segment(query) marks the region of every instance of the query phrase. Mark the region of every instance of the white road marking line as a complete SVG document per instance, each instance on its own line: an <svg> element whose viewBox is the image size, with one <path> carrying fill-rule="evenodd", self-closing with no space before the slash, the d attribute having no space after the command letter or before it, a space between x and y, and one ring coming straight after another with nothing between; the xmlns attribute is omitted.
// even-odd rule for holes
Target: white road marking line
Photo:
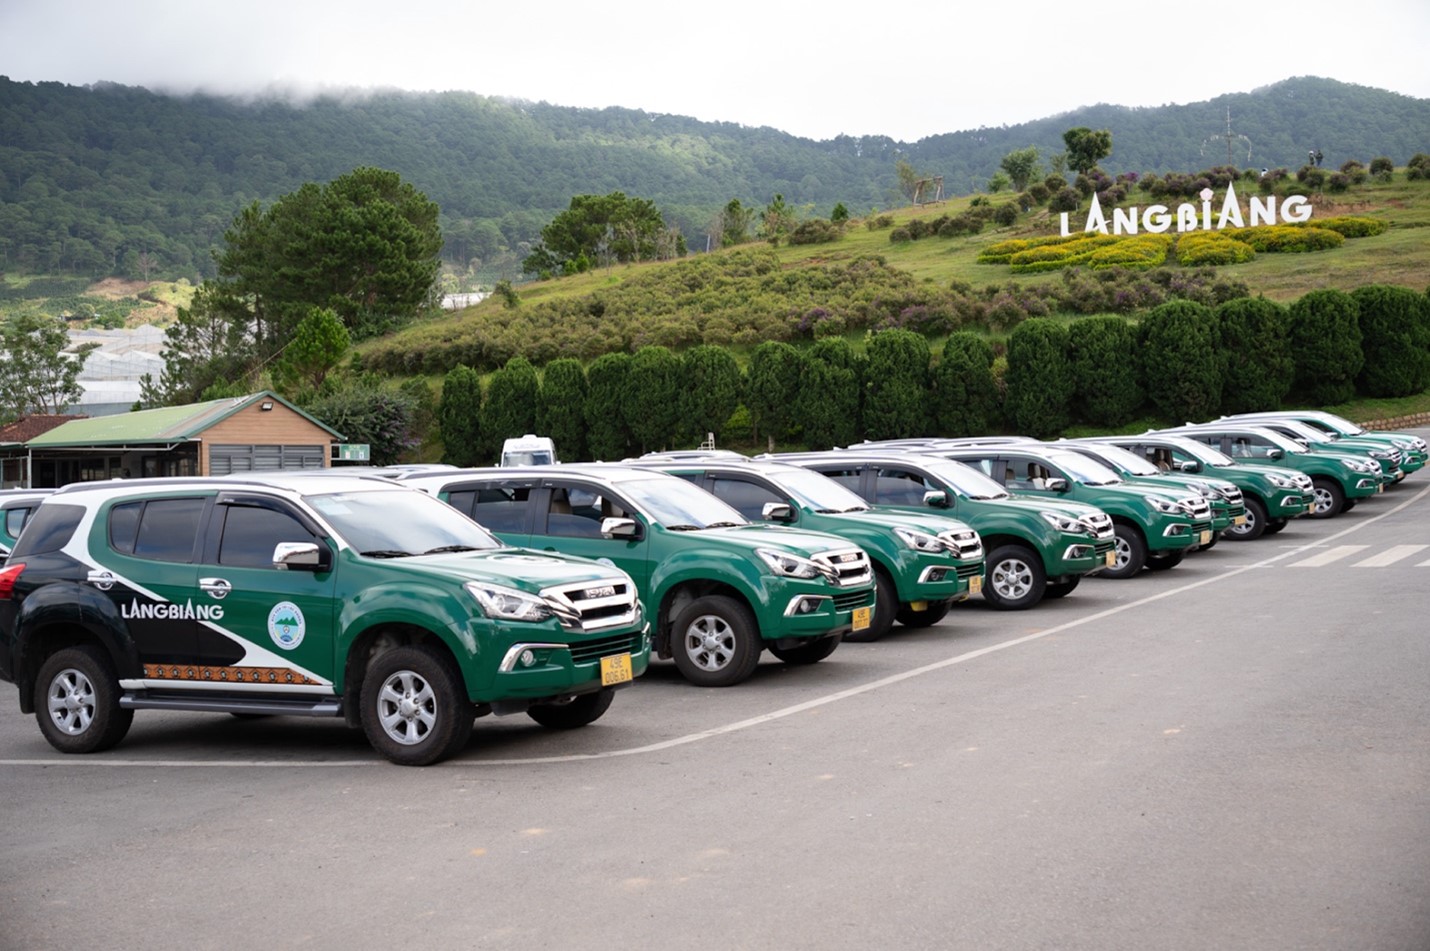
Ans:
<svg viewBox="0 0 1430 951"><path fill-rule="evenodd" d="M1422 545L1400 545L1394 546L1376 555L1353 564L1352 567L1361 568L1370 568L1385 567L1423 551L1430 546Z"/></svg>
<svg viewBox="0 0 1430 951"><path fill-rule="evenodd" d="M1346 545L1332 548L1327 551L1294 563L1286 567L1323 567L1341 559L1358 553L1368 548L1368 545Z"/></svg>
<svg viewBox="0 0 1430 951"><path fill-rule="evenodd" d="M471 761L451 760L441 765L447 769L570 763L623 757L661 751L748 729L966 662L1010 648L1029 643L1151 603L1220 582L1306 552L1359 531L1424 499L1430 492L1429 485L1414 496L1383 513L1357 523L1321 541L1297 547L1254 563L1049 628L965 653L761 715L639 747L593 753L524 758ZM223 768L282 767L372 767L389 765L375 753L372 760L349 760L328 762L166 760L116 760L98 756L68 756L56 753L52 759L0 759L0 766L82 767L86 766Z"/></svg>

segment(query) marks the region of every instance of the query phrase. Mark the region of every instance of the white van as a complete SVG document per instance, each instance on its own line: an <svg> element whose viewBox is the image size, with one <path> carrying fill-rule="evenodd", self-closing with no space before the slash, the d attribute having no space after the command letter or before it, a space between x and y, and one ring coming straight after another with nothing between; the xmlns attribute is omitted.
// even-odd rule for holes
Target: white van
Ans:
<svg viewBox="0 0 1430 951"><path fill-rule="evenodd" d="M506 439L503 444L499 465L503 467L543 465L550 465L558 462L553 440L549 437L544 437L527 434L520 437Z"/></svg>

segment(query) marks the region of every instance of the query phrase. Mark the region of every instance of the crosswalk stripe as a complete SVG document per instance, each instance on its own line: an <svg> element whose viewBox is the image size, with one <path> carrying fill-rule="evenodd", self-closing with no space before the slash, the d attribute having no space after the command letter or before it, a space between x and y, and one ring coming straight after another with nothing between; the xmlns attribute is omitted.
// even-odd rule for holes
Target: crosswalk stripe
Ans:
<svg viewBox="0 0 1430 951"><path fill-rule="evenodd" d="M1351 567L1384 567L1421 552L1430 546L1424 545L1396 545L1374 556L1356 563Z"/></svg>
<svg viewBox="0 0 1430 951"><path fill-rule="evenodd" d="M1292 563L1287 567L1321 567L1358 553L1370 547L1366 545L1344 545L1331 548L1326 551L1297 562Z"/></svg>

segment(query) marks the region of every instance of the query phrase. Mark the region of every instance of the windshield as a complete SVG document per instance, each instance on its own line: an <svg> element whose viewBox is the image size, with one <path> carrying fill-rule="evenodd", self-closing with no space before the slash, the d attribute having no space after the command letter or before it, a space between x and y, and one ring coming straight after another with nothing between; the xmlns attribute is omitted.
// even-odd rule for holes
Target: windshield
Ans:
<svg viewBox="0 0 1430 951"><path fill-rule="evenodd" d="M783 490L796 499L801 505L820 512L836 512L861 511L869 508L865 500L844 486L820 473L802 469L770 474Z"/></svg>
<svg viewBox="0 0 1430 951"><path fill-rule="evenodd" d="M489 550L504 547L497 539L471 520L435 498L419 491L404 489L374 489L359 491L306 495L305 499L343 541L359 553L375 557L400 557L450 551Z"/></svg>
<svg viewBox="0 0 1430 951"><path fill-rule="evenodd" d="M1218 449L1185 437L1170 437L1169 443L1182 452L1207 465L1222 467L1239 465L1232 458L1223 453Z"/></svg>
<svg viewBox="0 0 1430 951"><path fill-rule="evenodd" d="M953 460L944 460L939 462L924 464L926 469L952 488L958 495L975 500L991 500L1008 498L1009 494L1003 486L967 464Z"/></svg>
<svg viewBox="0 0 1430 951"><path fill-rule="evenodd" d="M502 456L502 467L513 467L543 465L552 465L555 461L551 452L544 450L527 450L523 451L505 451Z"/></svg>
<svg viewBox="0 0 1430 951"><path fill-rule="evenodd" d="M744 525L748 522L736 509L702 489L676 476L619 482L617 488L642 510L653 523L675 530L685 530L734 525Z"/></svg>
<svg viewBox="0 0 1430 951"><path fill-rule="evenodd" d="M1293 438L1309 443L1328 443L1332 441L1332 437L1315 427L1299 421L1285 420L1280 423L1291 432Z"/></svg>
<svg viewBox="0 0 1430 951"><path fill-rule="evenodd" d="M1281 449L1288 453L1300 454L1305 452L1307 447L1303 444L1292 438L1275 431L1263 429L1258 429L1259 433L1264 436L1273 447ZM1233 432L1233 441L1238 437Z"/></svg>
<svg viewBox="0 0 1430 951"><path fill-rule="evenodd" d="M1134 476L1158 476L1162 471L1156 466L1137 454L1118 446L1107 444L1100 444L1094 448L1087 450L1094 453L1106 464Z"/></svg>
<svg viewBox="0 0 1430 951"><path fill-rule="evenodd" d="M1099 462L1067 450L1054 450L1048 452L1048 458L1069 473L1072 478L1085 485L1098 485L1117 484L1122 481L1116 472Z"/></svg>

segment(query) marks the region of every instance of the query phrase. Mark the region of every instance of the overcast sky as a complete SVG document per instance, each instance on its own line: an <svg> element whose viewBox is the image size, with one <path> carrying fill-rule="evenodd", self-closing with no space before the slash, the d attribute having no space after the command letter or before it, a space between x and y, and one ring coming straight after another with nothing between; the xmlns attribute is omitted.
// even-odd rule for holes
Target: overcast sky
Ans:
<svg viewBox="0 0 1430 951"><path fill-rule="evenodd" d="M784 2L780 0L617 0L608 3L528 0L229 0L0 0L0 73L14 80L84 85L106 81L164 91L311 93L339 89L459 90L581 107L619 106L778 129L809 138L878 134L906 141L983 126L1013 125L1101 102L1140 107L1197 102L1302 75L1316 75L1430 99L1430 0L1282 0L1278 2L1098 3L1039 0L973 4L955 0L907 0L897 3Z"/></svg>

